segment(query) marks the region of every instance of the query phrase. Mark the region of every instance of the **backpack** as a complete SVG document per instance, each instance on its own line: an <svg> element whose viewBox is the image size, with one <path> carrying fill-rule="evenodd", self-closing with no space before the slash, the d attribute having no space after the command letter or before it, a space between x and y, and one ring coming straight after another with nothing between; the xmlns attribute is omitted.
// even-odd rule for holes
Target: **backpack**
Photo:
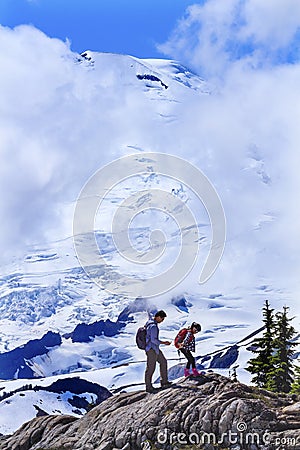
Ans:
<svg viewBox="0 0 300 450"><path fill-rule="evenodd" d="M179 344L183 342L185 338L188 331L188 329L184 328L180 330L176 336L174 342L175 347L178 348L179 348Z"/></svg>
<svg viewBox="0 0 300 450"><path fill-rule="evenodd" d="M145 350L146 348L146 339L147 329L147 325L143 325L145 326L141 327L137 330L136 337L136 343L138 348L142 350Z"/></svg>

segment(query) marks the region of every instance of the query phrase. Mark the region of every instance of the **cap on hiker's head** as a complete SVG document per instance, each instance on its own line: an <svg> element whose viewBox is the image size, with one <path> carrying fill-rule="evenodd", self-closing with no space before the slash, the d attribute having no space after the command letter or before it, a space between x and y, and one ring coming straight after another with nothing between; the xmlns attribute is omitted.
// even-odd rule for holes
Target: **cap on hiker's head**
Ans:
<svg viewBox="0 0 300 450"><path fill-rule="evenodd" d="M195 328L198 332L201 331L201 325L199 323L193 322L191 326L191 328Z"/></svg>

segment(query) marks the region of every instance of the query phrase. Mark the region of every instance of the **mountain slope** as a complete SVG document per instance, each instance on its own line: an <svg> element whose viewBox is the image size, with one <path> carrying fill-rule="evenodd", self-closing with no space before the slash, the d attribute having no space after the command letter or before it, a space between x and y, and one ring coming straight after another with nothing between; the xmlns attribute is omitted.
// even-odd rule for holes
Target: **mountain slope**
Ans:
<svg viewBox="0 0 300 450"><path fill-rule="evenodd" d="M219 111L217 104L227 94L215 90L203 80L176 61L140 59L129 56L86 52L81 55L56 49L55 55L40 53L34 66L15 57L16 64L26 64L25 79L35 80L37 75L46 82L37 84L37 97L22 92L24 80L6 90L18 94L17 106L9 99L9 113L5 118L5 128L8 153L16 155L13 172L7 177L15 183L10 185L7 208L2 215L7 219L7 240L11 244L21 241L26 251L1 264L0 291L0 368L3 378L56 376L56 380L73 373L111 389L143 381L144 355L135 345L135 332L155 310L165 308L168 317L161 327L161 337L172 341L180 329L195 320L201 323L203 332L197 336L197 360L207 368L227 370L234 365L239 365L241 379L249 382L249 374L243 371L250 354L246 346L235 346L239 341L261 326L260 308L267 297L275 309L290 304L292 315L296 315L295 328L299 326L299 307L296 302L299 284L294 234L286 232L289 220L285 217L286 194L283 188L287 180L266 136L252 133L241 107L237 104L237 116L230 117L226 109ZM133 247L144 254L148 251L151 232L158 229L166 235L165 253L149 268L142 264L128 267L117 250L111 227L112 217L126 199L138 191L161 190L182 201L194 214L201 249L194 267L180 285L158 297L133 299L106 291L90 279L78 261L72 237L72 220L77 197L84 184L99 168L117 158L134 153L141 159L148 151L174 154L193 163L210 179L222 200L227 221L227 241L221 264L207 284L199 285L199 273L210 248L212 235L209 217L204 205L195 198L192 178L185 186L180 180L151 173L124 180L110 190L95 218L95 229L98 246L108 265L126 271L137 278L163 272L177 258L183 233L163 211L144 211L130 223L129 237ZM32 340L40 342L48 332L59 339L39 352L25 353ZM174 346L164 349L174 376L182 372ZM0 382L2 390L11 383L20 386L18 380ZM116 333L106 334L104 324L116 329ZM28 402L33 404L37 398L28 396ZM24 158L30 162L24 171ZM9 230L13 230L13 239L9 240ZM37 412L32 407L29 419ZM3 401L3 417L7 404Z"/></svg>

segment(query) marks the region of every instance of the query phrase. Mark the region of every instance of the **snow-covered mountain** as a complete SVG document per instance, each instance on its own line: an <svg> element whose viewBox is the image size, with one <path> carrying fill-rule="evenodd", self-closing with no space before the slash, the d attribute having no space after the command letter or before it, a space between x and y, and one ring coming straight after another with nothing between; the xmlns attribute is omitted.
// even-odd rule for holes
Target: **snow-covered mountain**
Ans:
<svg viewBox="0 0 300 450"><path fill-rule="evenodd" d="M261 306L267 297L276 310L287 303L296 317L295 326L299 328L299 318L295 295L298 285L287 249L282 249L286 267L281 268L278 235L281 229L280 212L272 198L272 164L255 142L238 153L235 161L230 161L231 153L210 139L201 125L209 120L217 132L218 124L210 117L211 105L221 94L178 62L165 60L138 59L130 56L86 52L81 55L61 54L61 63L67 73L62 76L61 88L45 85L46 99L40 99L49 109L32 138L40 146L54 144L54 155L61 151L63 163L54 164L55 180L59 179L59 188L68 194L45 194L51 223L54 208L57 226L47 241L44 234L37 233L40 243L27 242L23 256L16 256L3 264L0 280L0 377L4 380L23 378L27 380L5 381L0 383L1 392L14 392L1 398L2 421L0 433L12 432L11 419L21 404L20 393L15 391L24 384L44 385L76 376L110 389L143 381L144 355L135 345L135 331L148 319L148 314L162 308L167 311L167 318L160 328L162 339L173 340L178 330L193 321L202 323L202 333L197 336L198 363L207 369L226 370L239 365L239 376L249 382L249 375L243 370L250 355L251 333L261 327ZM106 291L90 279L82 267L75 252L71 229L75 200L84 183L101 165L121 156L136 153L143 159L143 152L175 153L200 166L215 186L222 200L227 220L227 241L224 256L218 269L206 284L198 285L199 269L209 252L211 237L209 217L203 205L199 205L190 187L153 173L123 182L112 189L96 219L98 248L110 265L123 269L110 227L113 213L128 196L139 190L164 189L194 211L202 249L194 268L182 283L158 297L134 299ZM133 247L147 252L150 232L154 229L164 230L166 238L166 255L162 262L156 262L150 270L162 272L175 257L181 236L175 225L161 213L145 213L144 217L138 217L131 223L130 236ZM23 393L28 408L16 425L33 417L40 408L47 412L78 414L78 408L71 408L68 393L61 408L48 390L42 393L26 388ZM175 346L164 349L169 361L170 375L179 376L182 370ZM56 111L61 121L50 140L48 129ZM145 267L128 268L132 276L150 275ZM92 391L87 388L80 393L92 401ZM37 217L35 226L46 227L45 220ZM21 111L21 120L25 121L25 113ZM63 146L69 149L64 156ZM39 384L38 377L45 379ZM69 123L72 118L76 126Z"/></svg>

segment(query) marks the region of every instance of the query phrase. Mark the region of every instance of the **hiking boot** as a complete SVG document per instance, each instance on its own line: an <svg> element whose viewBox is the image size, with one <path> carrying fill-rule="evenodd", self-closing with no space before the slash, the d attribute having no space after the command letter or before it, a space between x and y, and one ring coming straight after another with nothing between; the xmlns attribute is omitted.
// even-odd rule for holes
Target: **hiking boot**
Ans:
<svg viewBox="0 0 300 450"><path fill-rule="evenodd" d="M158 392L158 389L153 387L154 386L148 386L150 387L146 387L146 392L150 393L154 393Z"/></svg>
<svg viewBox="0 0 300 450"><path fill-rule="evenodd" d="M190 374L190 373L189 369L185 368L184 371L184 377L188 377Z"/></svg>
<svg viewBox="0 0 300 450"><path fill-rule="evenodd" d="M200 376L201 374L196 370L198 369L194 368L192 370L192 375L195 376Z"/></svg>
<svg viewBox="0 0 300 450"><path fill-rule="evenodd" d="M166 388L170 388L168 387L172 386L172 382L168 381L165 383L161 384L161 387L165 389Z"/></svg>

